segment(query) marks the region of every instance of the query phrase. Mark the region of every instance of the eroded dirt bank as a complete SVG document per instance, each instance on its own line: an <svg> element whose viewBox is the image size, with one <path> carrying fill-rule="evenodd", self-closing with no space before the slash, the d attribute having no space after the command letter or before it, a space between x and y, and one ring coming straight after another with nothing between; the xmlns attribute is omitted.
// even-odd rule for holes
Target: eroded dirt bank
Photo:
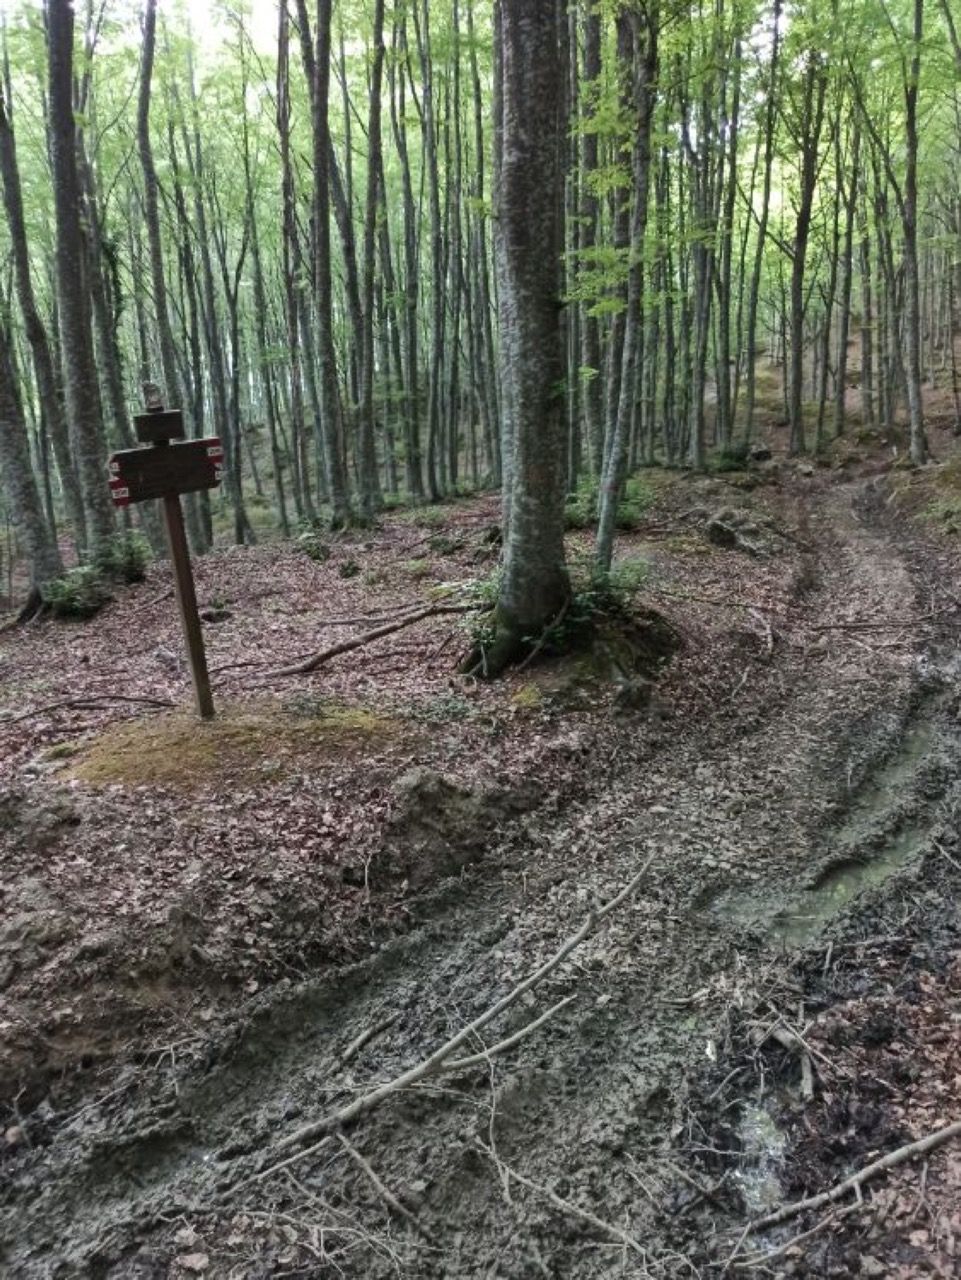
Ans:
<svg viewBox="0 0 961 1280"><path fill-rule="evenodd" d="M956 553L892 530L887 480L779 471L747 494L720 480L680 483L661 495L637 541L652 567L644 598L670 616L686 642L645 707L625 707L596 689L583 708L530 670L506 688L467 693L438 674L412 714L401 680L366 672L377 714L403 720L378 742L360 792L344 758L318 784L299 763L273 783L316 839L361 803L380 804L384 823L330 847L335 874L283 843L275 807L255 822L264 784L237 769L251 798L214 857L181 811L192 847L171 836L172 802L156 779L67 784L63 772L36 767L37 742L17 745L17 824L44 789L80 811L73 837L56 829L37 846L60 867L85 851L73 880L80 901L96 902L95 881L125 864L119 828L132 807L155 809L156 844L135 853L145 922L171 886L148 865L166 849L189 864L176 884L193 895L162 928L185 939L179 964L163 970L155 1009L142 1012L150 964L128 959L105 920L100 953L75 953L91 929L59 902L63 942L38 943L43 961L10 974L6 999L7 1087L23 1082L2 1162L5 1266L10 1275L556 1277L729 1275L746 1259L762 1273L812 1275L956 1274L957 1159L932 1153L915 1217L917 1175L885 1211L854 1214L785 1249L817 1216L738 1242L745 1222L779 1202L822 1189L874 1156L957 1117L957 974L961 744ZM459 877L443 862L416 884L421 858L373 877L396 806L396 778L413 767L466 775L491 793L441 845L468 844ZM291 1142L292 1136L416 1065L550 958L651 857L643 883L539 983L457 1052L467 1058L552 1014L493 1057L424 1075L344 1127ZM701 546L696 513L728 502L771 518L781 540L769 557ZM241 933L222 933L253 877L248 864L275 852L268 908L254 893ZM311 877L323 874L345 929L324 928ZM262 944L292 910L313 942ZM462 719L425 716L443 691L470 705ZM392 857L436 846L401 824ZM213 786L189 805L224 805L222 826L237 817ZM114 991L124 962L142 1017ZM93 1017L91 1061L68 1051ZM432 627L410 663L435 650L444 633ZM334 673L322 690L350 699L346 677ZM414 759L405 746L413 720L424 730ZM354 752L358 724L339 722ZM237 646L259 621L244 614ZM168 932L143 933L147 952Z"/></svg>

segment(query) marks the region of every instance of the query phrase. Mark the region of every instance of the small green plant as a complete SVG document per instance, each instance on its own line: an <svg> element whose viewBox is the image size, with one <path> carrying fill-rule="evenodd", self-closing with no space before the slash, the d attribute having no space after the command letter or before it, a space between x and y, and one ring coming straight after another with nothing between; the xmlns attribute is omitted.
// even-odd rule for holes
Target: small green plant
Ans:
<svg viewBox="0 0 961 1280"><path fill-rule="evenodd" d="M56 617L80 619L90 617L97 613L112 597L106 585L102 571L96 565L86 564L69 570L63 575L44 584L42 592L45 601Z"/></svg>
<svg viewBox="0 0 961 1280"><path fill-rule="evenodd" d="M95 557L91 565L98 573L107 578L130 584L143 581L146 575L146 569L151 557L151 550L147 541L139 532L128 531L112 537Z"/></svg>
<svg viewBox="0 0 961 1280"><path fill-rule="evenodd" d="M463 549L464 543L462 538L442 533L438 533L431 536L428 540L428 545L431 551L439 555L449 555Z"/></svg>
<svg viewBox="0 0 961 1280"><path fill-rule="evenodd" d="M608 582L611 589L621 597L624 604L628 604L647 581L650 569L649 562L640 556L630 556L614 564L608 576Z"/></svg>
<svg viewBox="0 0 961 1280"><path fill-rule="evenodd" d="M546 654L567 652L589 645L599 623L605 620L625 622L630 618L634 598L647 580L649 569L647 561L637 555L620 560L609 573L599 573L590 557L575 559L570 568L571 594L567 605L543 634L525 637L526 642ZM483 610L465 617L463 624L476 651L491 648L496 638L494 610L499 594L501 573L459 585L466 601L476 602Z"/></svg>
<svg viewBox="0 0 961 1280"><path fill-rule="evenodd" d="M344 579L349 579L358 576L361 572L361 566L354 558L349 558L338 565L338 572L340 577Z"/></svg>
<svg viewBox="0 0 961 1280"><path fill-rule="evenodd" d="M575 492L568 497L565 506L565 524L568 529L583 529L593 526L597 519L599 500L599 490L597 480L589 476L580 478ZM645 512L653 501L653 492L641 478L635 476L627 479L615 516L616 527L623 531L632 531L640 526Z"/></svg>
<svg viewBox="0 0 961 1280"><path fill-rule="evenodd" d="M590 527L596 519L597 512L598 488L596 480L589 476L582 476L578 481L575 492L568 496L565 506L565 525L568 530L577 530Z"/></svg>
<svg viewBox="0 0 961 1280"><path fill-rule="evenodd" d="M426 529L436 529L441 527L447 522L448 514L445 508L435 506L418 509L413 517L412 522L418 527Z"/></svg>
<svg viewBox="0 0 961 1280"><path fill-rule="evenodd" d="M426 559L410 559L402 565L403 570L407 576L416 581L422 580L430 574L431 568L430 561Z"/></svg>
<svg viewBox="0 0 961 1280"><path fill-rule="evenodd" d="M743 470L747 466L750 454L750 448L746 441L730 442L718 449L711 462L711 469L718 473L723 473Z"/></svg>
<svg viewBox="0 0 961 1280"><path fill-rule="evenodd" d="M331 552L328 544L321 535L320 531L315 528L309 528L300 533L296 541L298 548L311 559L317 562L325 562L330 558Z"/></svg>

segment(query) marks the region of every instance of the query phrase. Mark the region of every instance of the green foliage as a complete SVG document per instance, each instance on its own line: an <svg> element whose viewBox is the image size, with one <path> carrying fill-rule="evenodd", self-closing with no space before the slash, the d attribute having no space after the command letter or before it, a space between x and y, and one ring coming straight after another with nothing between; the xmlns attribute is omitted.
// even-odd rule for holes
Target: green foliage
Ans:
<svg viewBox="0 0 961 1280"><path fill-rule="evenodd" d="M590 476L582 476L578 481L575 492L568 496L565 506L565 524L568 529L582 529L592 526L597 516L598 485L595 478Z"/></svg>
<svg viewBox="0 0 961 1280"><path fill-rule="evenodd" d="M415 558L404 562L402 567L405 574L413 580L418 581L423 579L430 575L431 567L429 560L419 558Z"/></svg>
<svg viewBox="0 0 961 1280"><path fill-rule="evenodd" d="M630 557L614 565L609 573L599 572L593 561L575 562L571 569L571 596L567 610L548 629L544 650L562 652L577 648L588 642L600 621L605 619L623 621L629 617L634 599L648 577L648 563L640 557Z"/></svg>
<svg viewBox="0 0 961 1280"><path fill-rule="evenodd" d="M625 484L624 492L617 508L615 523L618 530L631 531L639 527L645 512L651 505L654 496L650 488L638 477L629 477Z"/></svg>
<svg viewBox="0 0 961 1280"><path fill-rule="evenodd" d="M354 558L349 558L338 565L338 573L341 578L348 579L358 576L361 572L361 566Z"/></svg>
<svg viewBox="0 0 961 1280"><path fill-rule="evenodd" d="M436 529L441 527L446 523L448 516L447 510L442 507L433 506L417 509L412 518L412 522L418 527L426 529Z"/></svg>
<svg viewBox="0 0 961 1280"><path fill-rule="evenodd" d="M750 454L750 448L748 444L743 442L732 442L718 449L710 463L710 469L718 473L723 473L743 470L747 466Z"/></svg>
<svg viewBox="0 0 961 1280"><path fill-rule="evenodd" d="M464 548L464 539L443 533L439 533L431 536L428 540L428 545L431 551L439 555L450 555Z"/></svg>
<svg viewBox="0 0 961 1280"><path fill-rule="evenodd" d="M150 547L145 538L138 532L130 531L115 535L94 559L93 566L101 576L129 584L140 582L144 580L151 555Z"/></svg>
<svg viewBox="0 0 961 1280"><path fill-rule="evenodd" d="M647 484L639 477L631 477L625 483L624 492L617 508L615 521L617 529L631 532L640 526L645 512L653 502L653 493ZM592 526L596 522L599 496L597 479L587 476L580 479L574 494L568 497L565 507L565 524L568 529L584 529Z"/></svg>
<svg viewBox="0 0 961 1280"><path fill-rule="evenodd" d="M329 560L331 553L329 545L322 536L320 529L313 527L309 527L299 534L296 540L297 548L314 561L323 562Z"/></svg>
<svg viewBox="0 0 961 1280"><path fill-rule="evenodd" d="M626 621L630 616L635 598L648 578L649 566L645 559L634 555L618 562L609 573L599 573L591 557L576 558L570 568L571 593L567 605L547 628L545 634L523 637L528 645L540 645L541 651L548 655L571 651L589 643L599 622L606 620ZM467 584L469 595L487 610L465 617L464 624L474 649L491 648L496 636L496 620L494 612L500 589L501 575L500 571L487 578L473 580Z"/></svg>
<svg viewBox="0 0 961 1280"><path fill-rule="evenodd" d="M61 576L44 584L42 591L44 600L56 617L74 619L89 618L98 612L112 597L106 585L102 572L95 565L89 564L71 569Z"/></svg>

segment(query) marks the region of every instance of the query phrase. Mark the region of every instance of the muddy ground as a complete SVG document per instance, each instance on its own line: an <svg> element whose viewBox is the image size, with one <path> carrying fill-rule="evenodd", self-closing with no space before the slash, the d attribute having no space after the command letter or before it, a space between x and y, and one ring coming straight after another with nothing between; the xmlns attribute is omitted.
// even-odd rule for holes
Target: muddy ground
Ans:
<svg viewBox="0 0 961 1280"><path fill-rule="evenodd" d="M335 541L316 559L283 545L211 555L198 568L222 719L207 733L180 710L187 693L162 566L85 625L44 624L3 638L0 1092L6 1114L0 1164L4 1273L16 1276L335 1276L484 1277L961 1275L961 1147L957 1139L870 1182L855 1212L815 1211L748 1235L743 1228L780 1204L825 1190L880 1155L961 1118L961 839L961 613L958 536L932 508L958 485L950 462L918 474L891 467L890 451L870 441L821 469L776 458L747 473L703 478L649 475L652 502L618 554L648 563L637 606L641 634L656 609L681 643L650 687L616 655L534 665L491 687L454 674L467 640L458 619L434 616L299 678L272 678L271 670L344 634L406 603L490 572L494 500L461 502L423 525L395 514L374 534ZM344 1123L316 1125L417 1065L538 969L651 859L641 883L546 975L442 1063ZM750 547L719 545L706 526L721 511Z"/></svg>

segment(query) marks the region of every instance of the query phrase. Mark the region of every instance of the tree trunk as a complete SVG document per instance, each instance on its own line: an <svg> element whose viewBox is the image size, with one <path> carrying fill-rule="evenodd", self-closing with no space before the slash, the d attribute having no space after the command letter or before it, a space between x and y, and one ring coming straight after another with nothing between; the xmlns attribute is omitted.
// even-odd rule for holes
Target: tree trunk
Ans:
<svg viewBox="0 0 961 1280"><path fill-rule="evenodd" d="M7 501L25 551L30 575L30 597L27 605L37 602L43 584L61 574L63 570L56 541L45 520L41 498L31 465L27 431L16 389L11 352L11 336L6 326L0 321L0 467Z"/></svg>
<svg viewBox="0 0 961 1280"><path fill-rule="evenodd" d="M84 503L89 544L87 551L95 557L104 551L114 532L114 515L106 478L106 454L99 387L95 365L85 264L73 99L73 7L65 0L52 0L47 9L49 141L53 179L56 232L55 264L66 406Z"/></svg>
<svg viewBox="0 0 961 1280"><path fill-rule="evenodd" d="M86 521L81 490L71 454L68 428L56 376L54 360L48 335L37 305L32 278L13 123L5 107L3 89L0 87L0 177L11 245L16 289L27 339L31 348L37 391L46 428L49 432L63 491L67 514L77 548L82 551L87 542Z"/></svg>
<svg viewBox="0 0 961 1280"><path fill-rule="evenodd" d="M326 447L327 478L333 521L338 526L349 524L351 517L347 480L340 440L340 408L333 326L333 300L330 243L330 187L328 161L330 147L328 102L330 75L332 0L318 0L315 40L314 75L311 95L314 173L314 280L319 368L318 390Z"/></svg>
<svg viewBox="0 0 961 1280"><path fill-rule="evenodd" d="M563 95L563 72L559 55L558 9L554 0L501 0L494 17L501 117L496 189L496 253L503 376L510 405L512 448L510 524L506 532L504 573L496 613L496 638L485 662L492 674L507 664L556 617L570 595L564 550L565 424L561 386L563 359L560 318L561 192L561 155L565 126L559 108Z"/></svg>

